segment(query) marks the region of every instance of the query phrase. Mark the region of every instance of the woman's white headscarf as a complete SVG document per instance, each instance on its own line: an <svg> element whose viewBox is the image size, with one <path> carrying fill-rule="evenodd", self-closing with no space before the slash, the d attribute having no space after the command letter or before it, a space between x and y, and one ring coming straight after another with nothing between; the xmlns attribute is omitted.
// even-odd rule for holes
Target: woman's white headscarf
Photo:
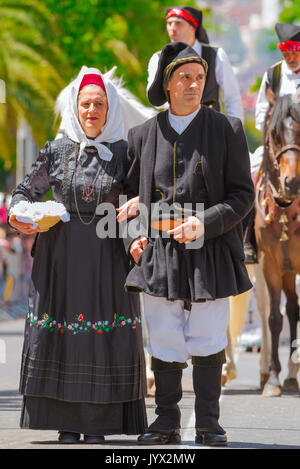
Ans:
<svg viewBox="0 0 300 469"><path fill-rule="evenodd" d="M63 90L64 94L64 107L61 113L62 117L60 128L64 130L64 134L68 136L71 140L80 144L80 154L86 146L96 146L99 156L103 159L109 161L112 157L112 152L106 146L101 143L105 142L112 143L122 139L124 134L120 100L115 86L100 73L99 69L83 67L74 81L72 81L68 87ZM95 74L100 75L104 83L108 102L107 120L100 133L95 139L89 139L84 132L78 119L77 102L80 84L85 74Z"/></svg>
<svg viewBox="0 0 300 469"><path fill-rule="evenodd" d="M113 78L116 68L115 67L103 75L97 68L90 68L83 66L75 80L62 90L57 99L56 104L56 115L60 114L62 118L58 133L56 138L60 138L66 135L72 140L81 144L81 150L87 146L96 146L100 157L107 160L111 159L112 155L109 149L100 143L105 142L111 143L123 139L127 139L128 130L132 127L143 123L158 112L152 108L146 107L139 102L128 90L123 87L122 80ZM100 135L95 140L90 140L85 134L78 120L77 105L77 98L79 89L83 76L87 74L98 74L102 77L106 90L108 102L108 109L107 120Z"/></svg>

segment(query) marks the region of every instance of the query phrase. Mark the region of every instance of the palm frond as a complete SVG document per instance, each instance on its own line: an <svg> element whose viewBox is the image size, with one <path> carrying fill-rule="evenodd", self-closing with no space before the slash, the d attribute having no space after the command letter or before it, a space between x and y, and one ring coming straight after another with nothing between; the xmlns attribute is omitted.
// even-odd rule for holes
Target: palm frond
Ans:
<svg viewBox="0 0 300 469"><path fill-rule="evenodd" d="M54 121L54 114L55 100L61 89L66 85L62 77L68 67L66 58L53 42L53 36L59 32L50 11L40 2L36 0L0 0L0 16L1 20L0 35L0 79L4 80L6 85L6 104L0 104L0 158L5 159L13 158L15 154L15 146L16 130L20 120L25 119L32 128L32 133L38 145L42 146L45 140L50 138Z"/></svg>

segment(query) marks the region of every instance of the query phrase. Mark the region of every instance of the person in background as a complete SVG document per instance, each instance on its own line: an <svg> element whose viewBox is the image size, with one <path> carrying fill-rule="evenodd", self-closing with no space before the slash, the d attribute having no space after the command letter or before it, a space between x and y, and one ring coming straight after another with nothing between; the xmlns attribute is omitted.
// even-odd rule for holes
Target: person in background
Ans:
<svg viewBox="0 0 300 469"><path fill-rule="evenodd" d="M275 30L279 39L278 48L282 54L282 60L274 64L264 73L258 94L256 103L255 120L255 125L258 130L263 131L266 117L270 109L270 104L267 98L266 93L267 88L270 88L276 97L280 96L284 96L288 94L295 94L297 88L300 84L300 26L296 25L280 23L276 23Z"/></svg>
<svg viewBox="0 0 300 469"><path fill-rule="evenodd" d="M7 254L9 247L9 243L7 239L6 231L8 230L4 229L6 228L0 227L0 305L3 304L5 298L4 294L6 286L7 266Z"/></svg>
<svg viewBox="0 0 300 469"><path fill-rule="evenodd" d="M220 91L222 94L222 99L224 104L225 112L228 116L232 116L240 118L242 122L244 118L239 86L228 57L223 48L210 46L206 32L202 25L202 11L198 9L186 6L178 6L167 9L166 14L166 28L171 42L183 42L191 46L199 56L203 58L208 64L208 73L202 98L202 103L219 111L221 110L220 95ZM156 52L151 58L148 65L148 78L147 91L154 81L161 52Z"/></svg>
<svg viewBox="0 0 300 469"><path fill-rule="evenodd" d="M268 113L272 112L273 105L277 97L284 96L288 94L295 94L297 88L300 84L300 26L296 25L281 23L276 23L275 28L279 41L278 48L282 53L282 60L274 64L264 73L258 94L256 103L255 118L255 125L257 129L263 132L266 118ZM247 263L257 263L257 249L254 230L254 226L255 210L253 210L251 216L247 221L245 229L245 248ZM255 181L261 164L263 159L264 145L260 145L250 157L251 172ZM269 89L272 97L273 103L271 103L266 94Z"/></svg>
<svg viewBox="0 0 300 469"><path fill-rule="evenodd" d="M8 196L4 195L2 204L0 208L0 224L5 225L7 222L7 197Z"/></svg>

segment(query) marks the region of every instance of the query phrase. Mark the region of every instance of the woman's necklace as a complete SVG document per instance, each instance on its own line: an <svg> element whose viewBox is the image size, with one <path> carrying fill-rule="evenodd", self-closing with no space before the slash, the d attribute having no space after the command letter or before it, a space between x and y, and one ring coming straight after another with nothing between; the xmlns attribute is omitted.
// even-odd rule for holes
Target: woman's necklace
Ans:
<svg viewBox="0 0 300 469"><path fill-rule="evenodd" d="M82 191L82 200L87 203L89 203L95 200L95 184L99 175L101 170L101 165L96 175L92 183L93 184L87 184L85 178L84 172L82 168L82 174L84 182L83 188Z"/></svg>
<svg viewBox="0 0 300 469"><path fill-rule="evenodd" d="M82 218L79 211L76 192L76 185L77 187L76 180L77 167L79 160L79 150L78 152L75 161L74 187L74 196L75 204L78 216L80 220L84 225L88 225L92 223L95 218L96 214L97 207L99 204L102 192L102 181L100 177L100 185L97 200L96 207L93 215L89 221L85 222ZM84 173L82 169L82 171L84 182L82 193L82 199L86 202L90 202L95 199L95 190L97 179L100 175L100 174L102 168L101 164L99 168L92 184L93 185L87 185L84 177ZM104 167L103 174L105 174L107 168L108 162L107 160Z"/></svg>

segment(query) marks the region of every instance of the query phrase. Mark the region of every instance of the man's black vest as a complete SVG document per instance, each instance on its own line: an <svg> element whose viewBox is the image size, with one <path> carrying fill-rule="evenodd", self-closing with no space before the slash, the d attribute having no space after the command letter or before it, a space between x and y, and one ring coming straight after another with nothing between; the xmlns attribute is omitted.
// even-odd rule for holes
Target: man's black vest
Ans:
<svg viewBox="0 0 300 469"><path fill-rule="evenodd" d="M280 61L271 66L267 71L267 83L276 96L280 95L279 94L280 83L281 77L281 73L282 61Z"/></svg>
<svg viewBox="0 0 300 469"><path fill-rule="evenodd" d="M218 111L220 111L219 92L219 86L216 80L215 69L216 64L217 48L203 44L202 45L202 52L201 56L208 64L208 73L206 79L206 81L202 98L202 103L208 106L213 108Z"/></svg>

